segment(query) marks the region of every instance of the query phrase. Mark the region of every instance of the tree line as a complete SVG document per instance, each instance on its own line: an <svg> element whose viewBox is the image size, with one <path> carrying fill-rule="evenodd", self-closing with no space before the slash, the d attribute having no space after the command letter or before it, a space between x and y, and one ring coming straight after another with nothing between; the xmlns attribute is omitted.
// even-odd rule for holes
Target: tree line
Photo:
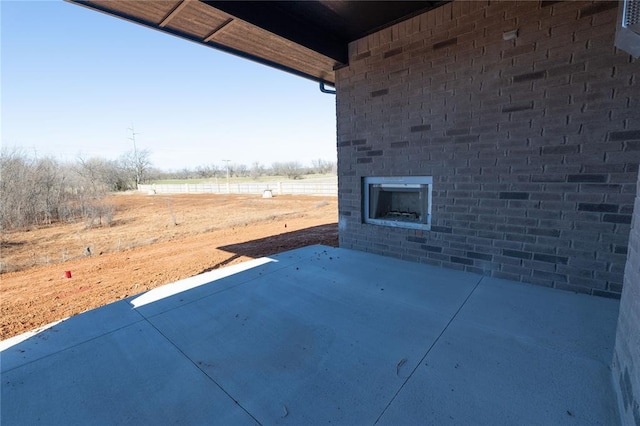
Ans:
<svg viewBox="0 0 640 426"><path fill-rule="evenodd" d="M39 158L19 150L2 149L0 156L0 229L4 231L34 225L83 220L90 226L111 224L115 208L104 201L105 196L112 192L136 189L138 183L146 183L156 180L167 179L211 178L232 176L257 178L264 175L286 176L294 179L310 173L329 173L335 171L335 163L323 160L315 160L310 167L304 167L298 162L273 163L269 169L257 162L250 167L240 164L210 165L176 171L164 171L154 168L150 160L150 154L147 150L126 153L116 160L78 157L75 162L66 162L50 157Z"/></svg>
<svg viewBox="0 0 640 426"><path fill-rule="evenodd" d="M49 224L54 222L86 220L88 226L108 224L112 219L114 208L103 201L106 194L115 191L122 191L135 188L135 177L138 172L149 168L151 163L139 161L144 158L148 159L148 154L135 156L126 153L119 160L108 160L100 158L78 158L75 163L63 162L52 157L39 158L19 150L2 149L0 156L0 229L5 230L25 227L37 224Z"/></svg>
<svg viewBox="0 0 640 426"><path fill-rule="evenodd" d="M187 168L176 171L156 171L155 176L153 180L168 179L195 179L218 178L226 177L228 172L230 177L250 177L255 179L265 176L284 176L291 179L299 179L308 174L327 174L336 172L336 167L335 162L320 159L312 161L311 166L304 166L299 161L279 162L273 163L268 167L259 162L255 162L249 166L237 163L230 163L226 165L211 164L198 166L192 169Z"/></svg>

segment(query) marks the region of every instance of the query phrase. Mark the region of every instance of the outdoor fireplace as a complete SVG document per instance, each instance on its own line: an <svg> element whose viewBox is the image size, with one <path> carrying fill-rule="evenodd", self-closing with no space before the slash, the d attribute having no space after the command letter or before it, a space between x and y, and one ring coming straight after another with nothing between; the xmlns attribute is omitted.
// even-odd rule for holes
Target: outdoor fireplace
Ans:
<svg viewBox="0 0 640 426"><path fill-rule="evenodd" d="M364 177L363 186L364 193L363 200L363 217L365 223L387 226L430 230L431 218L432 176L406 176L404 177Z"/></svg>

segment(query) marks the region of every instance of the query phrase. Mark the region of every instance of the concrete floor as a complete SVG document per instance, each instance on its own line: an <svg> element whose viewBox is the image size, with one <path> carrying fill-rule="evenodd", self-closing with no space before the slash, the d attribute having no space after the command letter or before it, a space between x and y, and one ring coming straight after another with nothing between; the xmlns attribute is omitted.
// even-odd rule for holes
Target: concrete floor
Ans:
<svg viewBox="0 0 640 426"><path fill-rule="evenodd" d="M609 372L619 301L522 284L343 249L311 246L195 277L70 318L27 339L1 342L1 425L28 424L304 424L390 425L443 424L617 424L619 420Z"/></svg>

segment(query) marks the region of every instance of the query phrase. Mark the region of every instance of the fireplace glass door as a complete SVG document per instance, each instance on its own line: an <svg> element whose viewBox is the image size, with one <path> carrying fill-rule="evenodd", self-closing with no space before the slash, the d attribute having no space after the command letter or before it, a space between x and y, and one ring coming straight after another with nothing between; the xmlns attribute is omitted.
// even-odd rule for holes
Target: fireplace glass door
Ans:
<svg viewBox="0 0 640 426"><path fill-rule="evenodd" d="M419 229L429 229L431 220L431 198L432 177L422 176L411 176L409 177L369 177L364 179L364 222L374 224Z"/></svg>

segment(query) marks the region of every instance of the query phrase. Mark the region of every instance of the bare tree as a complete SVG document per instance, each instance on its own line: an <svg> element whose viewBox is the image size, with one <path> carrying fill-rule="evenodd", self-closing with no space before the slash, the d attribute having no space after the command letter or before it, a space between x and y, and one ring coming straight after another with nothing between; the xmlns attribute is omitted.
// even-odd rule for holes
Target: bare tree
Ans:
<svg viewBox="0 0 640 426"><path fill-rule="evenodd" d="M76 172L83 180L87 182L92 193L97 193L103 191L104 173L105 173L103 160L95 158L86 159L79 155L77 159L77 166L75 169Z"/></svg>
<svg viewBox="0 0 640 426"><path fill-rule="evenodd" d="M0 155L0 197L2 201L0 205L0 228L5 229L17 228L35 224L50 223L61 218L61 214L69 210L60 208L62 204L68 201L69 196L65 188L67 176L63 173L63 169L57 161L51 158L38 159L27 156L23 152L15 150L11 151L3 149Z"/></svg>
<svg viewBox="0 0 640 426"><path fill-rule="evenodd" d="M124 169L128 171L136 187L147 180L147 176L152 164L150 160L150 156L151 154L149 150L144 149L142 150L135 150L125 153L120 160Z"/></svg>
<svg viewBox="0 0 640 426"><path fill-rule="evenodd" d="M335 163L333 162L321 159L317 159L319 160L313 160L312 163L312 168L314 173L322 174L326 174L331 172L335 170Z"/></svg>
<svg viewBox="0 0 640 426"><path fill-rule="evenodd" d="M3 229L7 229L24 226L26 221L22 219L28 214L29 207L28 204L29 199L28 188L24 183L30 179L30 169L31 165L24 153L17 150L9 150L3 148L0 157L0 197L2 201L0 204L0 223Z"/></svg>
<svg viewBox="0 0 640 426"><path fill-rule="evenodd" d="M196 167L196 172L199 177L204 178L210 178L218 176L221 172L218 166L214 165L215 164L212 164L208 165L203 165Z"/></svg>
<svg viewBox="0 0 640 426"><path fill-rule="evenodd" d="M265 168L262 164L258 162L254 162L251 167L250 170L250 175L253 179L257 179L260 177L265 174Z"/></svg>
<svg viewBox="0 0 640 426"><path fill-rule="evenodd" d="M237 177L244 177L249 175L248 169L246 165L242 164L235 163L230 166L230 168L231 174Z"/></svg>
<svg viewBox="0 0 640 426"><path fill-rule="evenodd" d="M132 188L128 175L127 171L118 161L114 160L107 160L105 166L104 174L103 178L105 183L107 184L111 191L124 191L128 190Z"/></svg>
<svg viewBox="0 0 640 426"><path fill-rule="evenodd" d="M287 177L291 179L301 179L304 170L300 163L296 161L292 161L290 162L277 162L272 164L272 172L276 175L282 175Z"/></svg>
<svg viewBox="0 0 640 426"><path fill-rule="evenodd" d="M128 174L126 169L116 161L99 158L92 158L86 159L79 156L74 170L91 188L92 192L96 194L103 194L108 191L123 191L133 188L129 181Z"/></svg>
<svg viewBox="0 0 640 426"><path fill-rule="evenodd" d="M69 221L81 218L97 217L97 223L103 224L110 223L114 208L104 203L103 199L109 189L107 184L102 180L101 176L111 163L103 160L83 160L80 165L64 164L52 158L35 158L18 151L1 150L0 159L0 196L2 200L0 204L0 228L5 229L20 228L32 225L47 224L57 221Z"/></svg>
<svg viewBox="0 0 640 426"><path fill-rule="evenodd" d="M60 204L65 178L61 173L59 164L53 158L44 158L36 161L32 177L33 185L32 190L34 193L36 205L35 207L38 214L39 221L49 224L55 219L59 218L58 208Z"/></svg>

